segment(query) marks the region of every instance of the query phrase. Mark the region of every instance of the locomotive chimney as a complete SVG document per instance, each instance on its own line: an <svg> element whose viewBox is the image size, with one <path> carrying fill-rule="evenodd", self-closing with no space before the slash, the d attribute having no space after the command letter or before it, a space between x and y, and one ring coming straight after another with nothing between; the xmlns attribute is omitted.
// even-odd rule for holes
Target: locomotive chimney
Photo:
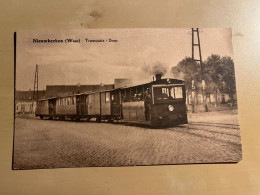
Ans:
<svg viewBox="0 0 260 195"><path fill-rule="evenodd" d="M157 74L155 75L156 81L161 80L162 74Z"/></svg>

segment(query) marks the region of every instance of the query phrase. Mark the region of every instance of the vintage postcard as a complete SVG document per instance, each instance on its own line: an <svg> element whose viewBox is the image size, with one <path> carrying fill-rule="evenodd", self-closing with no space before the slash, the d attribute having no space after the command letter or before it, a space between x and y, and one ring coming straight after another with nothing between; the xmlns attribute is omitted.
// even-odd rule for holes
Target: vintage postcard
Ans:
<svg viewBox="0 0 260 195"><path fill-rule="evenodd" d="M242 151L239 125L234 63L232 53L232 34L231 29L225 28L189 28L185 29L116 29L48 30L20 31L15 33L15 84L13 169L30 169L80 167L160 165L203 163L233 163L242 160Z"/></svg>

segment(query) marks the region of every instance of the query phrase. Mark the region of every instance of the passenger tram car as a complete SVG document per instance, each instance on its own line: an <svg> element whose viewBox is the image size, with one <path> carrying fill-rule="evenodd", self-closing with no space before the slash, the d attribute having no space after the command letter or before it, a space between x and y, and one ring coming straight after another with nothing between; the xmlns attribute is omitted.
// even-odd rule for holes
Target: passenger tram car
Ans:
<svg viewBox="0 0 260 195"><path fill-rule="evenodd" d="M129 123L142 124L146 124L153 128L174 126L181 124L187 124L186 95L184 81L176 79L162 79L160 74L156 74L156 80L145 84L103 91L86 93L82 93L61 97L54 97L46 99L37 100L37 106L35 115L41 118L56 119L64 120L69 119L78 121L84 119L88 121L94 118L98 122L105 120L112 122L116 120Z"/></svg>

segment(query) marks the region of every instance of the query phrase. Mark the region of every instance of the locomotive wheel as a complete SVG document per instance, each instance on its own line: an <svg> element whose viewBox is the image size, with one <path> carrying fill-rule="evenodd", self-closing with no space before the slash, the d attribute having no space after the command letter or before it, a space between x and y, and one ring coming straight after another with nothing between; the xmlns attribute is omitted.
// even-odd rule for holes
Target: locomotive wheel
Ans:
<svg viewBox="0 0 260 195"><path fill-rule="evenodd" d="M150 124L151 128L156 129L158 129L160 127L160 123L159 125L158 121L152 120L151 122L151 126Z"/></svg>
<svg viewBox="0 0 260 195"><path fill-rule="evenodd" d="M40 119L43 119L44 117L45 116L40 116Z"/></svg>
<svg viewBox="0 0 260 195"><path fill-rule="evenodd" d="M49 120L53 120L53 117L49 117Z"/></svg>

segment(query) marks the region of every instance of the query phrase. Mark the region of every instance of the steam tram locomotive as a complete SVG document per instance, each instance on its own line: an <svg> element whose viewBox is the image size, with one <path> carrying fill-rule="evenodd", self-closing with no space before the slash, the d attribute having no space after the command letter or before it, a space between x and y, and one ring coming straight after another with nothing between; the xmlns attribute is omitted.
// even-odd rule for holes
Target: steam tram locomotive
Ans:
<svg viewBox="0 0 260 195"><path fill-rule="evenodd" d="M186 97L184 81L175 79L161 79L161 75L157 74L156 76L156 80L145 84L134 86L98 92L82 93L72 95L63 97L54 97L37 101L37 106L35 115L41 118L57 119L64 120L68 118L79 121L79 120L84 119L89 120L93 118L98 122L105 120L112 122L115 120L119 120L124 122L133 123L146 124L153 128L156 128L166 126L174 126L180 124L187 124Z"/></svg>

